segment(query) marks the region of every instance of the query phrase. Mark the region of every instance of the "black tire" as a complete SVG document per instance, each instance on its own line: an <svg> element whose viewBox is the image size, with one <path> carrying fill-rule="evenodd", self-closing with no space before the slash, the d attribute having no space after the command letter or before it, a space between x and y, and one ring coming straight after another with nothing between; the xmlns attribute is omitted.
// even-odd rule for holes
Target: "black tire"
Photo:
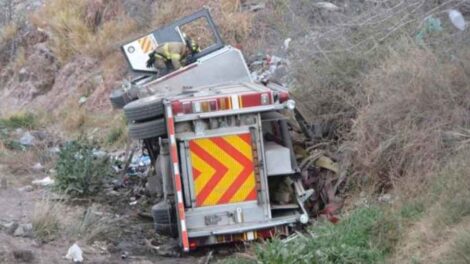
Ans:
<svg viewBox="0 0 470 264"><path fill-rule="evenodd" d="M164 112L163 97L158 95L151 96L139 99L128 104L124 108L124 112L128 121L139 121L151 119L162 116Z"/></svg>
<svg viewBox="0 0 470 264"><path fill-rule="evenodd" d="M129 129L129 136L134 139L145 139L154 138L162 136L165 136L167 133L165 122L166 121L163 118L141 123L130 123L128 127Z"/></svg>

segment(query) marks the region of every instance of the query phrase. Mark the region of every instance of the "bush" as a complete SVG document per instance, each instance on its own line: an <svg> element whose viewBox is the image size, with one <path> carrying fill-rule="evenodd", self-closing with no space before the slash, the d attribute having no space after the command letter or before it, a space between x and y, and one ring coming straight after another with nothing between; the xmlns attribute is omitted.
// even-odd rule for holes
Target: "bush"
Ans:
<svg viewBox="0 0 470 264"><path fill-rule="evenodd" d="M81 196L95 194L101 189L105 178L111 175L111 167L108 157L98 158L93 153L93 148L89 143L81 141L73 141L65 144L65 146L61 149L57 163L56 168L57 173L56 178L56 189L73 196Z"/></svg>
<svg viewBox="0 0 470 264"><path fill-rule="evenodd" d="M385 61L383 65L370 73L365 80L365 96L369 102L360 109L353 130L352 140L355 152L355 170L366 177L363 178L382 187L396 186L404 176L409 180L407 184L415 183L419 184L439 167L441 161L463 145L470 136L470 126L468 122L470 114L468 77L470 52L466 47L455 47L455 55L449 56L446 51L427 49L419 47L412 42L403 41L403 49L397 51Z"/></svg>
<svg viewBox="0 0 470 264"><path fill-rule="evenodd" d="M258 248L257 252L258 260L262 263L278 264L285 263L374 263L383 261L387 248L381 248L379 244L375 243L378 234L384 235L377 231L376 226L382 222L384 215L382 209L375 207L357 209L349 216L336 225L326 223L317 225L310 228L309 232L312 236L305 236L301 235L293 240L286 242L276 239Z"/></svg>

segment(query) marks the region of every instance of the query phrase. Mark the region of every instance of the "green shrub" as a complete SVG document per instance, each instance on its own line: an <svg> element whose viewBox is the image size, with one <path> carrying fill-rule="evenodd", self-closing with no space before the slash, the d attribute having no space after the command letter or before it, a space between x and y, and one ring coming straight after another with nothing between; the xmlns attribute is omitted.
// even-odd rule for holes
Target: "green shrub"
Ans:
<svg viewBox="0 0 470 264"><path fill-rule="evenodd" d="M109 145L111 145L117 142L122 138L125 133L124 132L124 128L122 127L115 127L108 133L107 138L106 140Z"/></svg>
<svg viewBox="0 0 470 264"><path fill-rule="evenodd" d="M59 158L56 165L56 169L57 173L56 178L56 189L64 192L73 196L80 196L94 194L100 190L103 184L103 180L108 176L111 175L111 167L108 157L98 158L93 155L93 147L87 142L73 141L65 144L59 154Z"/></svg>
<svg viewBox="0 0 470 264"><path fill-rule="evenodd" d="M296 238L287 242L276 239L257 248L257 253L258 258L261 263L270 263L274 264L281 263L375 263L383 261L386 252L389 248L381 248L380 243L376 243L376 227L384 219L383 211L377 207L356 209L351 215L335 225L328 223L316 225L310 228L309 232L311 236L307 236L300 235Z"/></svg>
<svg viewBox="0 0 470 264"><path fill-rule="evenodd" d="M10 128L14 129L19 128L33 129L37 127L37 121L36 116L31 113L19 113L21 114L16 114L4 119L0 119L0 128Z"/></svg>

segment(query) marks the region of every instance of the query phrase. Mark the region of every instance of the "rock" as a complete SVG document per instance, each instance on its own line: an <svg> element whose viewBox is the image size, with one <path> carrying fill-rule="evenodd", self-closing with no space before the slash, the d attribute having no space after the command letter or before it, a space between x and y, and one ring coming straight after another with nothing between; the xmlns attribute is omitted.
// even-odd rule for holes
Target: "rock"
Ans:
<svg viewBox="0 0 470 264"><path fill-rule="evenodd" d="M32 131L31 134L37 139L42 141L47 139L51 137L49 133L45 131L39 130L35 131Z"/></svg>
<svg viewBox="0 0 470 264"><path fill-rule="evenodd" d="M12 222L2 223L0 221L0 229L5 230L7 234L12 235L18 227L20 225L16 222L14 221L10 221Z"/></svg>
<svg viewBox="0 0 470 264"><path fill-rule="evenodd" d="M13 253L14 259L20 262L28 263L32 263L34 259L34 255L32 251L30 250L21 249L17 250L14 250Z"/></svg>
<svg viewBox="0 0 470 264"><path fill-rule="evenodd" d="M30 132L25 132L22 137L21 137L19 141L21 145L26 146L31 146L33 145L35 140L34 136L32 136Z"/></svg>
<svg viewBox="0 0 470 264"><path fill-rule="evenodd" d="M83 257L82 255L83 253L80 247L75 243L68 249L66 256L65 257L65 258L73 261L74 263L83 261Z"/></svg>
<svg viewBox="0 0 470 264"><path fill-rule="evenodd" d="M32 237L33 235L33 227L31 223L26 223L28 224L20 224L16 229L13 234L14 236L21 237Z"/></svg>
<svg viewBox="0 0 470 264"><path fill-rule="evenodd" d="M30 185L25 185L27 186L24 186L18 189L18 191L23 192L30 192L34 190L34 187Z"/></svg>
<svg viewBox="0 0 470 264"><path fill-rule="evenodd" d="M22 67L18 73L18 80L19 82L23 82L27 80L29 77L29 73L27 69L23 67L23 69Z"/></svg>

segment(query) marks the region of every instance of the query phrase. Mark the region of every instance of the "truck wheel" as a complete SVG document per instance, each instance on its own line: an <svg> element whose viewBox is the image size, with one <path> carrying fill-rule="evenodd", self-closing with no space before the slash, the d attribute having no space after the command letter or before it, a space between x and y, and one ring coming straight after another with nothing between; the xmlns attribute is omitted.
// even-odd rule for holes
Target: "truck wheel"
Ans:
<svg viewBox="0 0 470 264"><path fill-rule="evenodd" d="M131 102L124 107L124 112L126 116L129 121L140 121L149 119L163 115L164 109L162 97L158 95L155 95L147 97Z"/></svg>
<svg viewBox="0 0 470 264"><path fill-rule="evenodd" d="M136 139L143 139L154 138L166 135L167 133L165 122L166 121L163 118L150 121L139 123L130 123L128 127L129 129L129 134L131 138Z"/></svg>

